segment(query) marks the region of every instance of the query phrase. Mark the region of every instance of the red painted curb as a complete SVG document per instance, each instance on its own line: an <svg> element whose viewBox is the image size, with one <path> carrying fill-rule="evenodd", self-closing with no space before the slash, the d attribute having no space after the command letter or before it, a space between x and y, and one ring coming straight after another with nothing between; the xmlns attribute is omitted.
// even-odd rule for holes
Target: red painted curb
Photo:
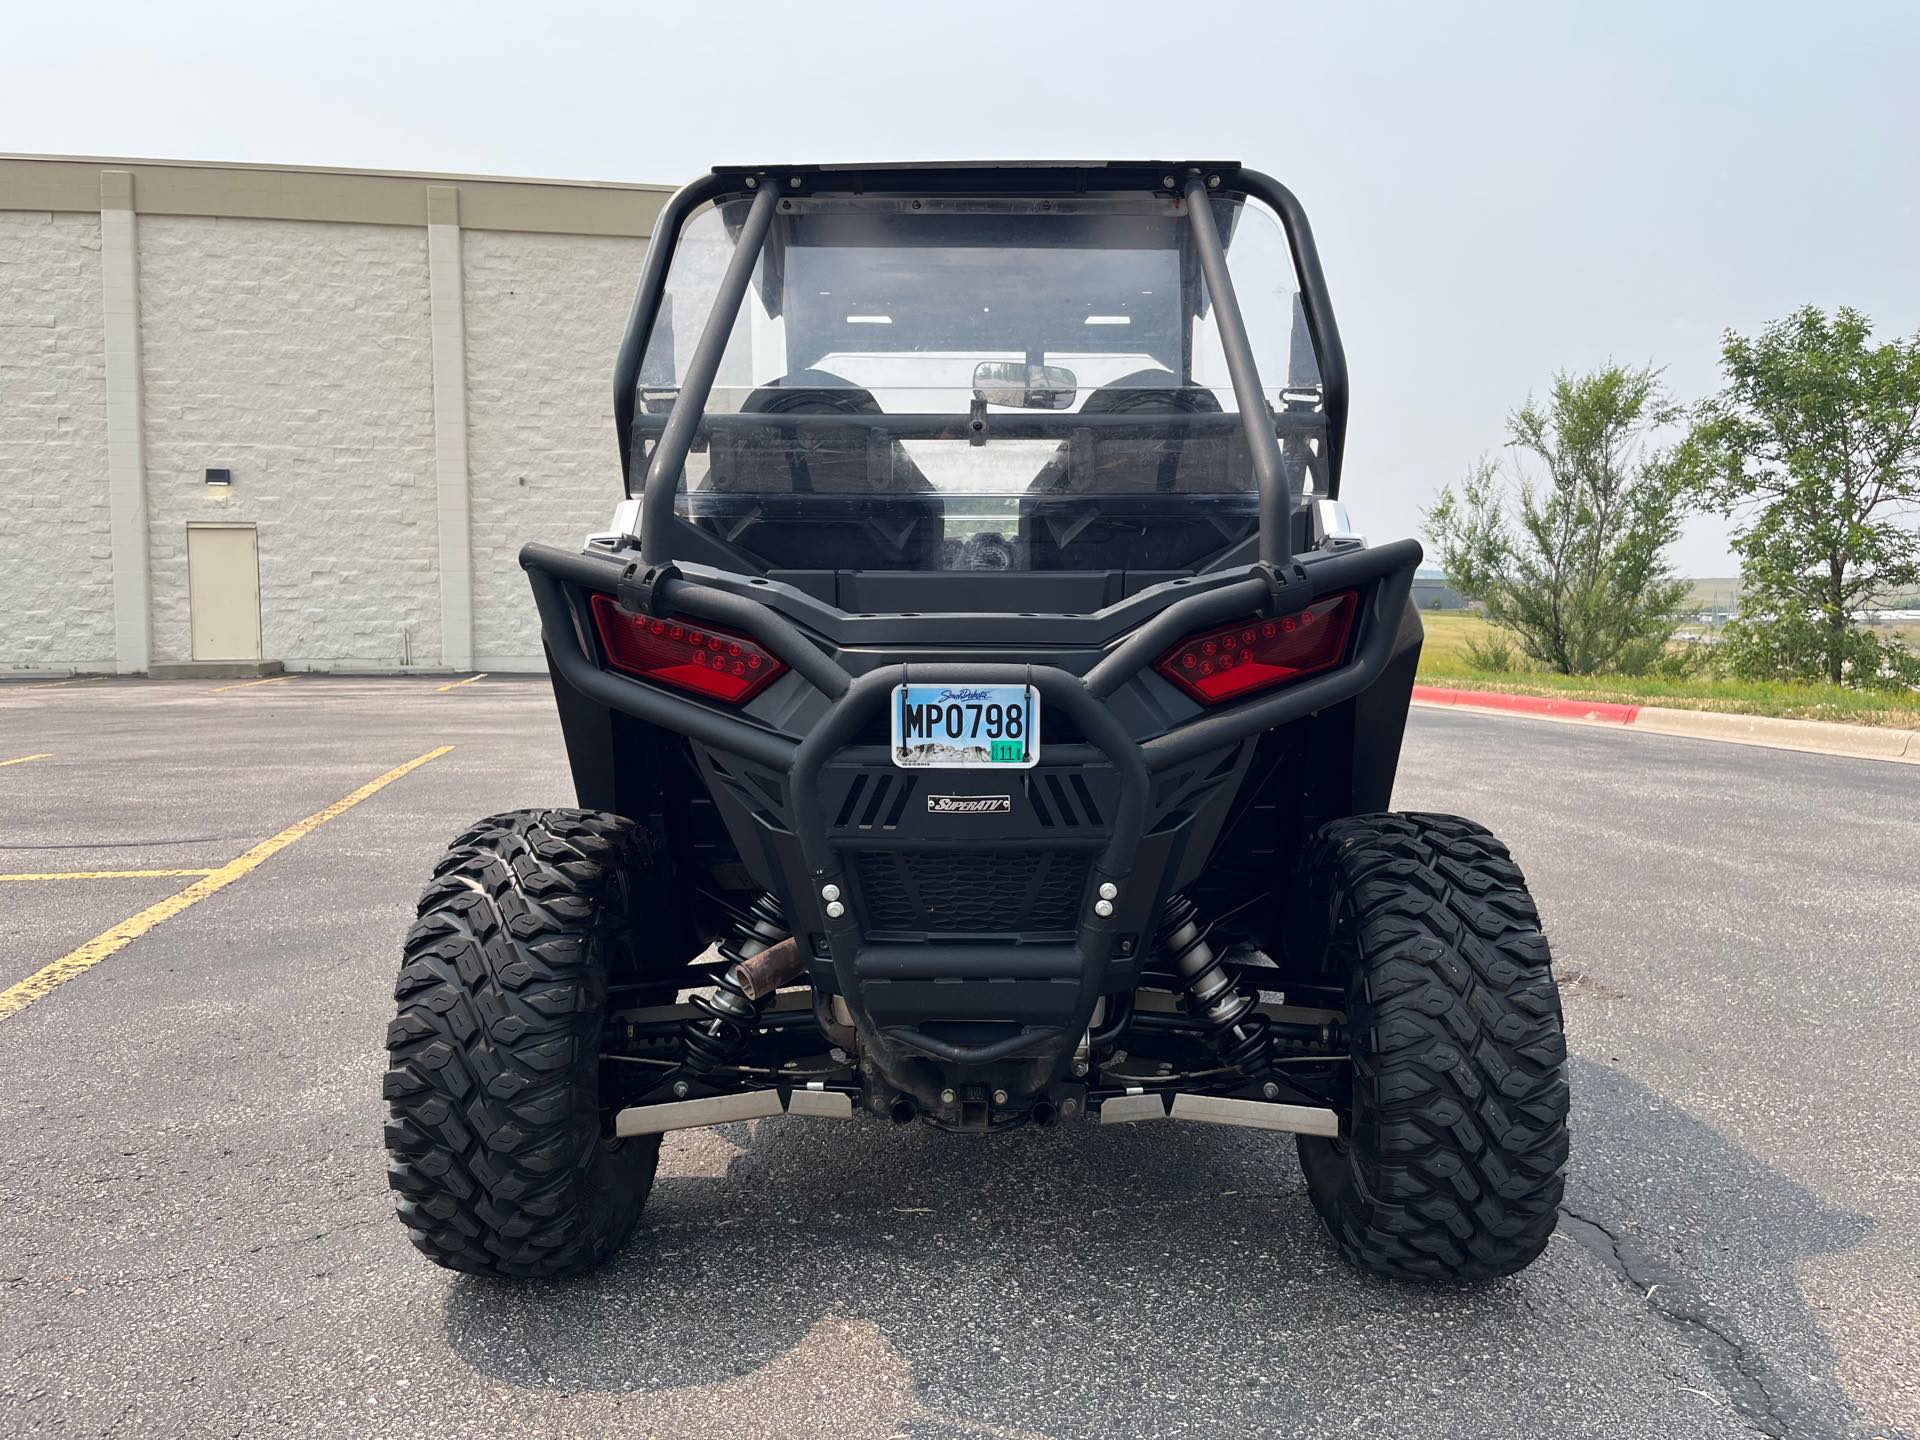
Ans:
<svg viewBox="0 0 1920 1440"><path fill-rule="evenodd" d="M1547 715L1626 725L1634 724L1640 709L1637 705L1588 701L1575 698L1558 698L1422 686L1414 686L1412 698L1424 703Z"/></svg>

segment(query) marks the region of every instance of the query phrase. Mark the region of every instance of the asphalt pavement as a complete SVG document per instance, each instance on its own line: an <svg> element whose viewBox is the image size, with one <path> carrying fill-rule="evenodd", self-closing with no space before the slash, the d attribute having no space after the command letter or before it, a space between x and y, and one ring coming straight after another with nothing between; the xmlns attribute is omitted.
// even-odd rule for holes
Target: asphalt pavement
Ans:
<svg viewBox="0 0 1920 1440"><path fill-rule="evenodd" d="M1416 710L1396 804L1473 815L1507 837L1539 897L1566 991L1576 1112L1568 1212L1548 1253L1521 1277L1473 1292L1385 1284L1345 1270L1316 1226L1288 1137L1194 1126L1073 1127L977 1139L864 1123L773 1121L669 1137L659 1183L635 1242L603 1273L563 1285L503 1285L435 1270L406 1243L385 1182L379 1085L398 945L421 881L444 841L481 813L572 799L545 683L493 677L450 691L431 681L300 678L232 690L201 682L0 686L0 759L46 756L0 769L0 873L94 878L0 879L5 988L65 959L64 978L0 1021L0 1433L75 1435L1081 1437L1140 1436L1920 1436L1920 960L1920 773L1908 767L1539 721Z"/></svg>

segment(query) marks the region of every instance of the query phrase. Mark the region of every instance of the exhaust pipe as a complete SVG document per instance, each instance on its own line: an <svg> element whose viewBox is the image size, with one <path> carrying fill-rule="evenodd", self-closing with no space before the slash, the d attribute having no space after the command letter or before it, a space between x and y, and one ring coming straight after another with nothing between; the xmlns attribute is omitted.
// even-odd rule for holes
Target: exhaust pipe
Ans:
<svg viewBox="0 0 1920 1440"><path fill-rule="evenodd" d="M758 1001L772 994L798 977L805 968L806 962L794 937L789 936L733 965L732 973L749 1001Z"/></svg>
<svg viewBox="0 0 1920 1440"><path fill-rule="evenodd" d="M889 1106L889 1117L895 1125L910 1125L917 1117L917 1110L912 1100L904 1095L896 1095Z"/></svg>

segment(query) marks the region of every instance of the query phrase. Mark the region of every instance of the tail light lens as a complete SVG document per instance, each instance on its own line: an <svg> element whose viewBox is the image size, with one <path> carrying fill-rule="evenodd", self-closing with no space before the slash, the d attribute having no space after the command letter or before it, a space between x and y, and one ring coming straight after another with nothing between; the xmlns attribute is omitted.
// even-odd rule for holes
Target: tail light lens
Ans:
<svg viewBox="0 0 1920 1440"><path fill-rule="evenodd" d="M1235 697L1285 684L1339 666L1358 611L1358 592L1349 590L1323 598L1301 611L1284 617L1253 619L1186 637L1157 661L1154 668L1203 704L1213 705Z"/></svg>
<svg viewBox="0 0 1920 1440"><path fill-rule="evenodd" d="M607 660L614 669L730 704L740 704L757 694L789 667L751 639L683 619L651 617L624 610L613 597L596 593L591 599L594 618Z"/></svg>

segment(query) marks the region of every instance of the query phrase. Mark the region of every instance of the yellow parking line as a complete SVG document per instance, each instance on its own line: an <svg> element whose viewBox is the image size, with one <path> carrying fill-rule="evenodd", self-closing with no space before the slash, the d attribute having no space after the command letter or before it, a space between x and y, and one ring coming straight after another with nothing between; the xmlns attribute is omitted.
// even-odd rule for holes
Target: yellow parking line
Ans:
<svg viewBox="0 0 1920 1440"><path fill-rule="evenodd" d="M177 893L137 913L0 993L0 1020L14 1015L59 986L126 947L161 923L238 880L287 847L400 778L451 751L452 746L441 746L382 774L340 800L286 828Z"/></svg>
<svg viewBox="0 0 1920 1440"><path fill-rule="evenodd" d="M43 752L0 761L0 768L51 758L51 752Z"/></svg>
<svg viewBox="0 0 1920 1440"><path fill-rule="evenodd" d="M30 882L68 880L98 880L117 879L208 876L217 872L211 868L157 868L151 869L107 870L70 872L38 872L0 873L0 882Z"/></svg>
<svg viewBox="0 0 1920 1440"><path fill-rule="evenodd" d="M481 672L460 681L437 687L436 693L444 693L453 689L474 683L476 681L486 678L487 672Z"/></svg>
<svg viewBox="0 0 1920 1440"><path fill-rule="evenodd" d="M97 683L106 680L107 676L83 676L52 682L29 684L18 688L29 690L35 690L53 688L82 683Z"/></svg>
<svg viewBox="0 0 1920 1440"><path fill-rule="evenodd" d="M219 687L210 692L216 694L238 689L283 682L297 678L292 675L280 675L265 678L246 681Z"/></svg>

